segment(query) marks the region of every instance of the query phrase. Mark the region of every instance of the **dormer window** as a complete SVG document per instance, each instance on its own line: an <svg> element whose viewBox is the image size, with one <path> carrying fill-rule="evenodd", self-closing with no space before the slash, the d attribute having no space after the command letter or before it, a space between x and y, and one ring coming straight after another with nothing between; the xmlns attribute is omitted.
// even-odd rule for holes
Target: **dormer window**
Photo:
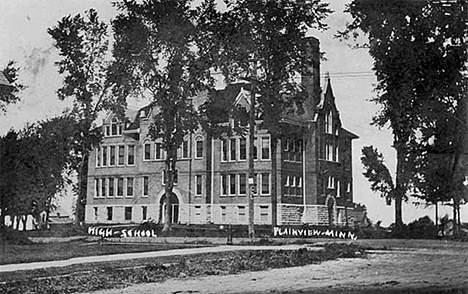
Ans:
<svg viewBox="0 0 468 294"><path fill-rule="evenodd" d="M110 125L110 129L111 133L110 136L118 136L122 134L122 124L116 119L118 118L113 118Z"/></svg>

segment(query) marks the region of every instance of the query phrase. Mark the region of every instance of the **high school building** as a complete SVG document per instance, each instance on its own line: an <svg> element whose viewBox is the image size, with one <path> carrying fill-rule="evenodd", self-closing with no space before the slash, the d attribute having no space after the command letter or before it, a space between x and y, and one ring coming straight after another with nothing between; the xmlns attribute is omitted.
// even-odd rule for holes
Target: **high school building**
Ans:
<svg viewBox="0 0 468 294"><path fill-rule="evenodd" d="M319 41L310 37L310 60L312 75L300 77L308 90L308 97L304 104L304 113L297 116L285 116L282 123L288 133L280 139L276 152L276 167L272 166L272 153L270 136L266 130L257 127L255 137L255 175L254 224L271 224L272 212L272 168L277 170L276 212L278 225L312 224L317 225L352 225L353 195L352 162L352 140L358 137L342 127L329 77L325 78L325 84L320 88L319 67ZM104 121L102 127L104 137L100 145L92 151L89 162L88 193L86 208L86 222L106 224L117 223L139 223L151 219L157 222L164 222L164 165L165 153L160 142L150 140L148 133L154 109L145 107L128 116L129 121L121 122L112 113ZM248 224L248 159L249 141L244 137L236 135L219 138L211 138L201 129L186 137L178 153L177 172L173 194L171 212L171 222L185 224ZM240 103L250 103L249 87L245 84L233 84L218 93Z"/></svg>

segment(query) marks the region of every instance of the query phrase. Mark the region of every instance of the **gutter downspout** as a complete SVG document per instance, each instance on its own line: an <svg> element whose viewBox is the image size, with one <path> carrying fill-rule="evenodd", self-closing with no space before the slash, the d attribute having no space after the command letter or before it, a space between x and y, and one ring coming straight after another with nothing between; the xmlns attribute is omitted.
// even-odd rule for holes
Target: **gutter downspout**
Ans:
<svg viewBox="0 0 468 294"><path fill-rule="evenodd" d="M211 185L210 190L211 190L210 209L210 222L213 223L213 214L214 196L214 139L212 136L211 141Z"/></svg>
<svg viewBox="0 0 468 294"><path fill-rule="evenodd" d="M302 222L306 224L306 186L305 182L306 178L306 173L305 162L306 158L305 155L306 143L304 139L304 128L302 128L302 143L303 141L302 147L303 145L302 152L302 176L303 200L303 218Z"/></svg>

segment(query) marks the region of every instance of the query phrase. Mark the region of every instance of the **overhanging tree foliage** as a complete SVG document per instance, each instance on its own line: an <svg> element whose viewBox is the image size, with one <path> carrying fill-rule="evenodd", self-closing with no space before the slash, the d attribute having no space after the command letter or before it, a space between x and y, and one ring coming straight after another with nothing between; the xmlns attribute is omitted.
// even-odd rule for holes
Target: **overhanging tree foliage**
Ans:
<svg viewBox="0 0 468 294"><path fill-rule="evenodd" d="M201 22L205 30L209 31L210 40L213 44L216 67L222 71L227 84L242 79L251 84L251 97L259 99L251 105L258 104L262 127L268 130L271 136L272 188L271 194L272 210L272 225L275 226L277 222L276 208L277 198L277 169L276 152L278 140L283 134L280 122L284 115L295 106L300 105L305 98L305 91L294 78L299 73L312 75L308 70L309 63L308 56L308 44L305 38L307 30L311 28L325 29L324 20L331 11L326 4L319 0L301 1L283 0L279 1L267 0L260 1L246 0L227 1L227 9L224 13L217 11L213 1L206 1L205 6L205 17ZM253 177L253 162L250 162L249 177Z"/></svg>
<svg viewBox="0 0 468 294"><path fill-rule="evenodd" d="M18 74L19 68L15 66L15 61L9 61L6 67L2 70L0 70L0 112L6 113L6 106L10 104L16 103L20 99L18 95L20 91L24 89L24 86L18 83Z"/></svg>
<svg viewBox="0 0 468 294"><path fill-rule="evenodd" d="M120 97L148 95L154 107L153 121L150 127L150 134L153 140L161 140L166 153L164 182L165 188L165 212L164 232L171 229L171 197L173 193L174 179L176 171L177 151L183 141L185 136L197 129L199 125L196 112L193 106L192 99L212 83L209 69L211 65L211 57L202 31L197 29L197 11L190 7L190 0L168 0L146 1L123 1L115 4L120 12L113 24L115 39L114 53L115 61L113 71L123 73L118 81L119 86L114 93Z"/></svg>
<svg viewBox="0 0 468 294"><path fill-rule="evenodd" d="M413 180L417 177L418 171L415 164L417 157L423 156L415 146L425 145L427 141L436 131L442 118L455 114L455 109L462 104L464 85L462 72L465 68L467 57L466 44L467 22L468 18L467 1L462 0L452 1L411 1L389 0L353 0L348 6L347 10L354 19L340 35L345 38L358 37L361 32L368 37L367 45L370 54L374 59L374 68L378 82L376 89L378 94L373 100L383 108L374 119L374 124L381 127L388 124L393 131L394 147L397 153L397 163L394 199L395 203L395 222L398 229L402 226L402 203L410 189L414 189ZM455 132L464 132L459 127Z"/></svg>

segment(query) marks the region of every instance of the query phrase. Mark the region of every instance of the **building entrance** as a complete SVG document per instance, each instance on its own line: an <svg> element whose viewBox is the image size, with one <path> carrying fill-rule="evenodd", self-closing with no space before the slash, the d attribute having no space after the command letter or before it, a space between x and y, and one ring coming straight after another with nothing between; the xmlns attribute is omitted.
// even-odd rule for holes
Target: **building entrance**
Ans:
<svg viewBox="0 0 468 294"><path fill-rule="evenodd" d="M170 201L171 203L171 207L169 212L171 221L171 223L178 223L179 219L179 201L177 197L173 192ZM165 202L166 194L165 194L161 197L160 204L159 213L159 217L160 223L164 223L165 222L166 212L166 206Z"/></svg>

